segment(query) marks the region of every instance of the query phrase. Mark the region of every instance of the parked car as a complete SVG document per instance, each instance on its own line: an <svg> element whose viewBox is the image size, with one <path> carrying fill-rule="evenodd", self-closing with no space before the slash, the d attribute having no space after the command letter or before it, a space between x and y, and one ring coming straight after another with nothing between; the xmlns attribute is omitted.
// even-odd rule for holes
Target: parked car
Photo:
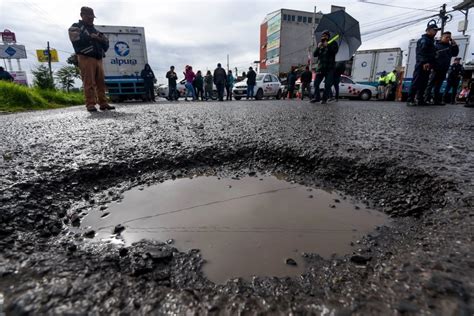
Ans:
<svg viewBox="0 0 474 316"><path fill-rule="evenodd" d="M275 97L276 99L280 99L282 95L282 89L280 81L275 75L272 74L262 73L257 75L256 80L256 84L254 90L255 99L260 100L264 97ZM246 80L235 84L233 90L233 95L236 100L240 100L242 97L246 97L247 93L247 84Z"/></svg>
<svg viewBox="0 0 474 316"><path fill-rule="evenodd" d="M348 76L342 75L341 80L339 86L339 93L340 97L347 98L360 99L365 101L369 100L373 97L377 97L377 88L373 86L359 83L355 82ZM321 94L324 90L324 86L325 82L323 81L319 87ZM314 80L311 83L311 92L314 96ZM299 90L300 84L299 78L296 84L296 89ZM332 91L333 95L336 93L333 86Z"/></svg>
<svg viewBox="0 0 474 316"><path fill-rule="evenodd" d="M169 91L169 89L168 84L160 84L156 89L157 96L168 99ZM177 83L177 98L185 97L186 94L185 79L183 79ZM211 95L212 100L217 100L217 90L215 85L213 85L213 89L212 96ZM225 91L224 90L224 95L226 95Z"/></svg>

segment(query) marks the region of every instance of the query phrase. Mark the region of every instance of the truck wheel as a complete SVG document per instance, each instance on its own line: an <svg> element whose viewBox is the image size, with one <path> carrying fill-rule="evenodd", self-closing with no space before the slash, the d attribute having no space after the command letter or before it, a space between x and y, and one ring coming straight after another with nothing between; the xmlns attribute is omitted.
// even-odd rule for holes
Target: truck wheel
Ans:
<svg viewBox="0 0 474 316"><path fill-rule="evenodd" d="M360 94L359 96L361 100L366 101L370 100L371 96L371 92L368 90L363 90Z"/></svg>
<svg viewBox="0 0 474 316"><path fill-rule="evenodd" d="M242 99L241 98L240 96L236 97L238 96L234 96L234 99L238 101Z"/></svg>
<svg viewBox="0 0 474 316"><path fill-rule="evenodd" d="M256 94L255 99L258 100L262 100L263 96L263 90L261 89L259 89Z"/></svg>
<svg viewBox="0 0 474 316"><path fill-rule="evenodd" d="M282 95L282 91L280 90L278 90L276 97L277 100L280 100Z"/></svg>

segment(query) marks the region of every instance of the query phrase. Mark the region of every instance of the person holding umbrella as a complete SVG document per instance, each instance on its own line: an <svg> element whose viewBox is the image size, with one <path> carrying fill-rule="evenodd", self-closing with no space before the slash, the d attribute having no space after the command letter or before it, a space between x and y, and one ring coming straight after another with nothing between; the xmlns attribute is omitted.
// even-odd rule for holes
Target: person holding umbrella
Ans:
<svg viewBox="0 0 474 316"><path fill-rule="evenodd" d="M335 60L339 47L337 41L330 39L330 33L328 30L324 30L321 35L321 38L316 49L313 54L313 56L318 58L316 69L316 77L314 81L314 87L315 91L314 98L310 102L312 103L321 102L321 104L326 104L331 91L331 88L333 84L334 74L334 70L336 62ZM322 101L319 91L319 86L324 79L325 81L325 86Z"/></svg>

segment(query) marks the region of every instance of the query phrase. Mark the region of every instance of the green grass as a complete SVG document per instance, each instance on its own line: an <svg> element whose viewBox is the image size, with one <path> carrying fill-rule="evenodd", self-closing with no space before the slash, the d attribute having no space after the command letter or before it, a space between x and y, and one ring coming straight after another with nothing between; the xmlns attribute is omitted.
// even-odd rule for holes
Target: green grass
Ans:
<svg viewBox="0 0 474 316"><path fill-rule="evenodd" d="M84 104L84 96L80 93L67 93L62 91L50 90L42 90L34 88L30 88L12 83L3 81L0 81L0 111L15 112L29 110L40 110L56 108L67 106Z"/></svg>

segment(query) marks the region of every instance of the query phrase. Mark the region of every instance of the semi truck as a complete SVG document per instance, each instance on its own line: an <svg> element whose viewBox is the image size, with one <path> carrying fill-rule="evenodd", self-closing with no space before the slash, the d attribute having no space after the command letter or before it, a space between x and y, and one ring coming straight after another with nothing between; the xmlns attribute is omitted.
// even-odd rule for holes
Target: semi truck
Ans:
<svg viewBox="0 0 474 316"><path fill-rule="evenodd" d="M378 83L378 79L383 71L390 72L401 67L403 57L401 48L390 48L386 49L382 49L362 50L355 53L352 65L351 77L354 81L365 84L376 86Z"/></svg>
<svg viewBox="0 0 474 316"><path fill-rule="evenodd" d="M104 34L109 40L110 46L103 61L105 74L105 82L108 90L108 94L112 102L119 102L127 100L136 99L145 99L144 81L140 76L141 71L148 62L144 27L122 26L95 25L96 29Z"/></svg>
<svg viewBox="0 0 474 316"><path fill-rule="evenodd" d="M402 86L402 100L404 101L407 99L413 77L412 78L416 62L416 51L417 39L411 39L409 42L406 65L405 69L405 73ZM470 51L470 37L467 35L462 35L458 36L453 36L453 38L459 46L459 53L457 57L462 58L462 62L468 62L472 57L474 51ZM443 92L446 85L446 81L442 86L441 91ZM452 61L454 60L454 56Z"/></svg>

